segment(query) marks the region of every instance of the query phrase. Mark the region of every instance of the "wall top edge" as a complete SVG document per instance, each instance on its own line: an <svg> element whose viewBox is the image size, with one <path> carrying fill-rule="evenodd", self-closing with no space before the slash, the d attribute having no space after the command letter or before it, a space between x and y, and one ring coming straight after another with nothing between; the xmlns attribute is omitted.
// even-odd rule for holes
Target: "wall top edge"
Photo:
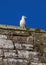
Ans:
<svg viewBox="0 0 46 65"><path fill-rule="evenodd" d="M8 25L4 25L0 24L0 29L4 29L15 30L19 30L24 31L28 30L31 31L35 31L35 28L24 28L17 26ZM41 32L46 32L45 30L42 30L40 29Z"/></svg>

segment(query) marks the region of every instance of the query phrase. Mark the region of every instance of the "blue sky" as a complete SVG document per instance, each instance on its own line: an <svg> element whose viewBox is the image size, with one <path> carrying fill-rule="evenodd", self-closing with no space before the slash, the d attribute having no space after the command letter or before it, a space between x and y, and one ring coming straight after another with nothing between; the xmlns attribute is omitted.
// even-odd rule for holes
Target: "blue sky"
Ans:
<svg viewBox="0 0 46 65"><path fill-rule="evenodd" d="M32 28L40 28L46 30L46 0L0 0L0 24L4 24L11 25L19 26L19 22L21 18L22 15L24 15L28 17L26 20L27 26L27 27Z"/></svg>

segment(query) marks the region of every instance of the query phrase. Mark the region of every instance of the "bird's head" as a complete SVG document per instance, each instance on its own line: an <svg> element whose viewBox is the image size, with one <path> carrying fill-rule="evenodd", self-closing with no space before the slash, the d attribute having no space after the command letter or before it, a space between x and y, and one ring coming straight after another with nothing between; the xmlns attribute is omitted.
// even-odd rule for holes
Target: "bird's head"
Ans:
<svg viewBox="0 0 46 65"><path fill-rule="evenodd" d="M26 16L22 16L22 19L28 18Z"/></svg>

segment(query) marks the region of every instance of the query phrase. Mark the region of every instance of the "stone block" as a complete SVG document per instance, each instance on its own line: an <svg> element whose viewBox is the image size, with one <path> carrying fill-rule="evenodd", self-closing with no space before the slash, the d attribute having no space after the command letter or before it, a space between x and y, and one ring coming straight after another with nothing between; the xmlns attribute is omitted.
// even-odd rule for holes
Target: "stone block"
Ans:
<svg viewBox="0 0 46 65"><path fill-rule="evenodd" d="M22 49L22 45L18 43L15 43L16 50L17 49Z"/></svg>
<svg viewBox="0 0 46 65"><path fill-rule="evenodd" d="M14 36L13 39L16 44L16 42L19 43L26 43L27 41L27 37L18 36Z"/></svg>
<svg viewBox="0 0 46 65"><path fill-rule="evenodd" d="M11 49L15 48L14 47L13 44L11 40L8 40L0 39L0 48ZM2 40L3 40L3 41L2 42Z"/></svg>
<svg viewBox="0 0 46 65"><path fill-rule="evenodd" d="M6 65L28 65L28 62L26 60L18 59L9 58L7 59L3 59L3 64Z"/></svg>
<svg viewBox="0 0 46 65"><path fill-rule="evenodd" d="M28 58L29 57L28 54L29 54L28 51L20 50L22 51L18 51L18 57L21 58Z"/></svg>
<svg viewBox="0 0 46 65"><path fill-rule="evenodd" d="M46 46L46 34L45 32L42 36L43 45L44 43Z"/></svg>
<svg viewBox="0 0 46 65"><path fill-rule="evenodd" d="M3 61L1 56L0 59L0 65L3 65Z"/></svg>
<svg viewBox="0 0 46 65"><path fill-rule="evenodd" d="M39 53L30 51L29 54L29 58L31 59L38 58L38 54Z"/></svg>
<svg viewBox="0 0 46 65"><path fill-rule="evenodd" d="M5 35L1 35L0 33L0 39L7 39L7 36Z"/></svg>
<svg viewBox="0 0 46 65"><path fill-rule="evenodd" d="M8 59L3 59L3 65L8 65Z"/></svg>
<svg viewBox="0 0 46 65"><path fill-rule="evenodd" d="M27 59L37 58L38 57L38 53L36 52L28 51L20 50L22 51L18 51L18 57L21 58L29 58Z"/></svg>
<svg viewBox="0 0 46 65"><path fill-rule="evenodd" d="M9 58L7 57L12 58L16 58L17 56L17 54L13 52L4 52L4 54L5 58Z"/></svg>
<svg viewBox="0 0 46 65"><path fill-rule="evenodd" d="M28 36L27 39L27 43L33 44L33 36Z"/></svg>
<svg viewBox="0 0 46 65"><path fill-rule="evenodd" d="M28 50L33 50L33 45L31 44L22 44L22 48Z"/></svg>
<svg viewBox="0 0 46 65"><path fill-rule="evenodd" d="M42 33L35 33L34 36L34 44L38 44L42 43Z"/></svg>

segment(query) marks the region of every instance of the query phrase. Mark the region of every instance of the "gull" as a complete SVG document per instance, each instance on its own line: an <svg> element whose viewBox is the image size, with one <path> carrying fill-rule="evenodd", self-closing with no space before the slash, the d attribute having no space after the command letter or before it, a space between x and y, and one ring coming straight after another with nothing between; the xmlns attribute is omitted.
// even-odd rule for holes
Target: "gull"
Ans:
<svg viewBox="0 0 46 65"><path fill-rule="evenodd" d="M21 20L20 21L20 27L26 27L26 23L25 18L28 18L26 16L22 16Z"/></svg>

